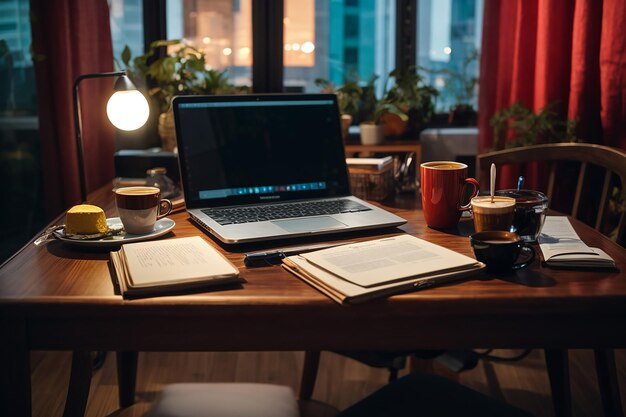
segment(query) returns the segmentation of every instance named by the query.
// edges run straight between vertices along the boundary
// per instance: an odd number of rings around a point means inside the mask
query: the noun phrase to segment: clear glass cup
[[[167,172],[166,168],[160,167],[157,167],[146,170],[146,181],[145,185],[159,188],[161,192],[161,197],[166,198],[170,198],[178,194],[178,189],[175,183],[167,176]]]
[[[526,242],[535,242],[539,235],[545,220],[548,209],[548,197],[543,193],[538,191],[522,189],[523,190],[509,189],[498,190],[494,193],[499,196],[503,196],[515,198],[516,204],[514,215],[512,231],[516,233]]]

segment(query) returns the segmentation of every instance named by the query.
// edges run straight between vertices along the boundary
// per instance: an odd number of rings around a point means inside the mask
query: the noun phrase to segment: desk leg
[[[548,372],[552,395],[552,399],[554,410],[555,417],[572,417],[571,396],[569,372],[568,351],[564,349],[544,349],[547,370]]]
[[[122,408],[128,407],[134,404],[135,400],[136,379],[138,359],[138,352],[134,351],[127,351],[123,352],[117,352],[117,366],[119,403]]]
[[[312,394],[313,393],[318,371],[320,358],[320,351],[306,351],[305,353],[303,369],[299,397],[300,400],[311,400]]]
[[[67,397],[64,410],[63,417],[84,417],[89,394],[92,374],[93,358],[91,351],[73,351],[70,379]]]
[[[604,415],[607,417],[620,417],[624,416],[621,401],[614,352],[612,349],[594,349],[596,368],[600,392],[604,409]]]
[[[26,321],[7,316],[5,312],[0,317],[0,336],[2,340],[0,344],[0,354],[2,371],[0,373],[0,416],[30,417],[32,413],[31,398],[30,359],[30,353],[27,342]]]

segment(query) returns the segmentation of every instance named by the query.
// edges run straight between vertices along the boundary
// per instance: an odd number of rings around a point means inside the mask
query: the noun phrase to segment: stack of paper
[[[110,256],[115,270],[122,294],[126,298],[144,296],[159,295],[226,284],[235,284],[243,282],[236,267],[200,237],[194,237],[124,244],[118,252],[111,252]]]
[[[346,158],[346,162],[349,168],[350,167],[371,168],[377,170],[381,170],[391,163],[393,159],[390,155],[385,157],[377,158]]]
[[[545,261],[548,266],[561,267],[616,268],[614,260],[610,256],[600,249],[587,246],[579,237],[566,216],[547,216],[545,222],[538,240]]]
[[[374,298],[431,287],[470,276],[483,269],[484,265],[474,259],[409,235],[392,237],[346,245],[288,257],[283,260],[283,266],[288,270],[339,303],[359,303]]]

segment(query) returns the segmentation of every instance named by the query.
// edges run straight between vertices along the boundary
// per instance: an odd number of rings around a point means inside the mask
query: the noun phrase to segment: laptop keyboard
[[[275,204],[268,204],[260,206],[254,206],[223,208],[212,208],[200,210],[221,225],[258,222],[272,220],[321,215],[358,212],[372,210],[365,206],[348,199],[338,199],[336,200],[327,200],[307,202],[299,202]]]

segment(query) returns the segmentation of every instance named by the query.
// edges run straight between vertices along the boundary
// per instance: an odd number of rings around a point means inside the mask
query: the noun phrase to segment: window
[[[425,69],[424,74],[428,81],[439,90],[440,94],[437,100],[437,112],[446,112],[452,107],[458,104],[468,104],[477,110],[477,85],[482,27],[483,0],[419,0],[417,35],[417,55],[418,65]]]
[[[144,54],[143,4],[143,0],[109,0],[109,7],[110,21],[113,49],[113,56],[118,62],[120,68],[124,67],[120,60],[121,54],[126,45],[129,47],[133,57]]]
[[[422,69],[427,82],[435,86],[441,93],[437,101],[437,111],[446,112],[453,105],[465,102],[476,107],[478,67],[482,25],[483,0],[417,0],[417,31],[412,30],[412,19],[399,19],[396,15],[397,0],[284,0],[283,35],[283,84],[288,91],[318,92],[314,79],[322,78],[341,85],[347,78],[358,78],[363,83],[375,74],[383,79],[397,65],[405,66],[413,62],[413,57],[406,57],[408,62],[396,64],[396,36],[402,32],[402,44],[416,44],[416,63]],[[212,68],[228,71],[229,80],[236,85],[252,85],[252,0],[166,0],[165,17],[168,32],[160,38],[183,39],[204,51]],[[112,4],[136,2],[141,0],[109,0]],[[404,26],[396,32],[396,22]],[[382,93],[383,83],[379,82],[377,87]],[[154,7],[151,2],[146,2],[146,7]]]
[[[35,115],[37,110],[34,71],[30,52],[31,38],[29,16],[29,0],[7,0],[0,2],[0,113],[8,115]]]
[[[167,39],[183,39],[206,54],[206,62],[212,69],[228,71],[228,77],[231,83],[238,86],[252,86],[252,0],[215,0],[211,1],[193,0],[167,0]]]
[[[353,0],[349,1],[331,0],[285,0],[284,37],[284,85],[292,89],[296,87],[301,91],[318,93],[319,89],[314,83],[315,78],[327,79],[338,85],[343,84],[346,78],[357,78],[364,83],[375,73],[383,78],[394,68],[395,1],[387,0]]]
[[[31,38],[28,0],[5,0],[0,3],[0,150],[0,176],[3,180],[3,199],[10,203],[4,205],[0,219],[0,263],[6,259],[40,230],[45,223],[43,206],[40,143],[38,128],[36,90],[33,64],[30,52]]]

